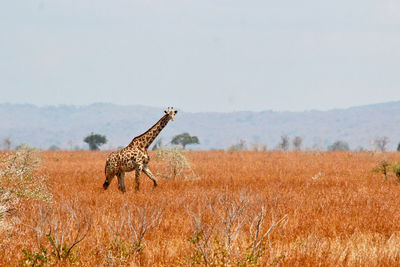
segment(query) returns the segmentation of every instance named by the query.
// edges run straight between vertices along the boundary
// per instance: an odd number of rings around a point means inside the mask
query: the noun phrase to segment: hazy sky
[[[290,110],[330,109],[396,100],[400,100],[400,0],[345,0],[325,1],[317,0],[293,1],[245,0],[238,1],[220,0],[66,0],[62,1],[2,0],[0,6],[0,103],[30,103],[38,105],[70,104],[83,105],[100,102],[128,105],[138,104],[161,107],[175,106],[187,111]]]

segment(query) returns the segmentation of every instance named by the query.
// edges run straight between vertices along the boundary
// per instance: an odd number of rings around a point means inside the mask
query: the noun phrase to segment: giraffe
[[[166,110],[164,116],[148,130],[144,133],[134,138],[127,147],[111,153],[107,158],[105,168],[105,174],[106,178],[103,187],[106,190],[114,177],[117,176],[119,185],[118,189],[123,192],[126,192],[124,181],[125,173],[128,172],[135,171],[135,191],[139,191],[139,177],[142,170],[153,182],[153,190],[157,185],[157,181],[149,169],[148,164],[150,159],[147,151],[150,145],[170,120],[174,121],[174,116],[178,112],[171,107]]]

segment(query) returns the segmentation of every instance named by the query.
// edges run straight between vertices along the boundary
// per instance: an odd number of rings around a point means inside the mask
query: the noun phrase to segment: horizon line
[[[315,108],[311,109],[295,110],[282,110],[266,109],[258,111],[252,110],[245,110],[217,111],[186,111],[183,109],[178,107],[176,108],[186,113],[218,113],[222,114],[227,113],[241,113],[245,112],[254,113],[273,112],[278,113],[292,113],[315,112],[325,112],[342,110],[346,110],[355,108],[359,108],[371,106],[377,106],[381,105],[390,104],[400,103],[400,100],[393,100],[395,101],[379,102],[371,103],[367,104],[350,106],[347,107],[335,108],[319,109]],[[68,107],[83,108],[98,105],[109,105],[123,107],[139,107],[157,109],[164,109],[165,107],[154,106],[150,105],[136,104],[120,104],[108,102],[95,102],[87,104],[46,104],[22,103],[0,102],[0,105],[28,106],[32,106],[38,108],[53,108]]]

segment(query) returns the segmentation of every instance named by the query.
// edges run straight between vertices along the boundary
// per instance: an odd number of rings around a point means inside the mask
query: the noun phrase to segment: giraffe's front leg
[[[124,193],[126,192],[124,181],[125,174],[126,173],[122,172],[118,174],[118,182],[119,184],[118,189]]]
[[[142,168],[138,167],[135,170],[135,191],[137,192],[139,191],[140,183],[140,179],[139,181],[141,169]]]
[[[145,167],[143,170],[143,171],[153,182],[153,189],[157,187],[157,181],[154,176],[148,168],[149,167]]]

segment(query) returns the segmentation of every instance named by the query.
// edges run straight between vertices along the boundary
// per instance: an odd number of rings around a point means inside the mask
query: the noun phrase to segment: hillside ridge
[[[186,112],[180,109],[175,121],[170,123],[161,133],[160,137],[164,143],[169,142],[174,135],[185,132],[198,136],[200,140],[200,145],[189,146],[190,149],[225,149],[241,140],[245,140],[249,149],[253,144],[266,145],[270,149],[275,148],[279,141],[281,135],[287,135],[291,138],[300,135],[303,139],[303,148],[314,148],[325,149],[330,144],[337,140],[343,140],[349,143],[352,149],[362,148],[370,150],[372,140],[377,137],[386,136],[392,141],[388,145],[389,150],[394,150],[400,141],[400,101],[391,102],[352,107],[344,109],[334,109],[325,111],[315,110],[309,110],[300,112],[267,110],[258,112],[246,111],[224,112]],[[118,147],[127,145],[134,137],[141,134],[154,124],[163,114],[164,108],[134,105],[128,106],[106,103],[96,103],[84,106],[67,105],[53,106],[37,106],[30,104],[13,104],[5,103],[0,105],[0,141],[10,136],[13,147],[23,143],[43,149],[48,149],[52,144],[64,149],[87,149],[87,145],[82,141],[84,137],[93,132],[106,135],[109,141],[102,149],[114,149]]]

